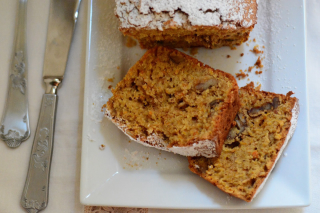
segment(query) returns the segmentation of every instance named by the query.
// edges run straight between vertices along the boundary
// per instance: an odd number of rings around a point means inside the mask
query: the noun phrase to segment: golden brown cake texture
[[[155,46],[165,46],[177,48],[196,47],[216,48],[223,46],[230,46],[239,45],[247,40],[251,31],[255,26],[257,19],[257,0],[163,0],[159,1],[153,0],[116,0],[115,15],[119,18],[120,22],[119,30],[125,35],[131,36],[139,41],[142,48],[151,48]]]
[[[235,125],[230,131],[223,147],[222,153],[219,158],[209,158],[199,157],[189,158],[189,166],[190,170],[229,194],[249,202],[254,198],[261,189],[279,158],[288,141],[292,136],[296,126],[299,110],[298,99],[291,97],[289,92],[287,96],[261,91],[253,90],[253,84],[251,84],[239,90],[241,107],[235,119]]]
[[[156,47],[146,52],[144,56],[130,69],[124,79],[118,83],[113,93],[107,104],[106,114],[123,132],[136,141],[145,145],[187,156],[202,156],[211,157],[219,155],[232,123],[239,109],[238,86],[233,76],[220,70],[216,70],[183,53],[176,50],[163,47]]]

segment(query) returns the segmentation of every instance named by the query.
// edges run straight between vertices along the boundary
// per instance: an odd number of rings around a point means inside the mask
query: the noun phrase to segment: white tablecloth
[[[84,0],[70,55],[64,82],[59,91],[59,100],[52,165],[51,171],[49,204],[44,212],[61,213],[83,213],[83,206],[79,203],[80,162],[83,101],[84,83],[85,55],[87,2]],[[320,185],[318,181],[320,174],[320,112],[320,82],[320,0],[306,0],[307,38],[307,63],[310,127],[309,131],[311,156],[311,183],[312,203],[310,207],[293,209],[261,210],[236,210],[223,212],[253,212],[264,213],[268,212],[283,213],[320,213]],[[41,80],[45,43],[49,0],[28,0],[28,40],[29,84],[30,117],[32,134],[35,130],[43,91]],[[14,213],[25,212],[20,205],[20,199],[26,176],[33,136],[16,150],[8,149],[4,143],[0,141],[0,213]],[[13,42],[15,13],[18,0],[0,0],[0,113],[2,113],[6,91],[7,73],[10,65]],[[220,212],[218,211],[205,211],[165,210],[149,209],[150,213],[170,212],[174,213],[191,212]]]

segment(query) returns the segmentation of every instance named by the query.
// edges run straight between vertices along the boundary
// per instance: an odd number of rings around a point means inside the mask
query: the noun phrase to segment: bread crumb
[[[225,57],[229,58],[232,56],[228,55]]]
[[[238,71],[241,73],[236,73],[236,78],[237,76],[238,80],[242,79],[248,76],[248,74],[246,74],[241,70]]]
[[[232,50],[236,50],[237,48],[234,46],[230,46],[231,51]]]
[[[244,53],[241,53],[240,56],[243,57],[244,55]]]
[[[108,88],[110,91],[112,87],[112,85],[109,85]]]
[[[254,37],[253,41],[256,42],[256,39]]]
[[[137,45],[137,43],[133,38],[129,37],[127,37],[126,42],[126,47],[130,47],[129,48],[133,47]]]
[[[110,78],[106,80],[109,82],[114,82],[114,78]]]
[[[120,68],[120,66],[117,66],[118,71]]]
[[[194,55],[198,54],[198,48],[191,48],[190,50],[190,54],[194,56]]]
[[[262,68],[265,66],[262,65],[262,61],[260,57],[261,56],[259,56],[255,64],[256,67],[258,68]]]
[[[251,72],[254,67],[255,66],[249,66],[248,71],[249,72]]]
[[[246,43],[247,46],[250,46],[248,45],[250,44]]]
[[[106,104],[104,104],[101,109],[101,112],[104,112],[106,107]]]
[[[103,144],[102,143],[99,147],[100,150],[104,150],[105,149],[105,145]]]
[[[259,45],[255,45],[252,51],[251,49],[250,51],[256,54],[259,54],[264,52],[260,50],[259,49]]]
[[[255,71],[255,74],[259,75],[257,74],[262,74],[262,71]]]

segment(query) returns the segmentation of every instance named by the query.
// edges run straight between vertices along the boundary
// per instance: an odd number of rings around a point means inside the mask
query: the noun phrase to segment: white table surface
[[[51,171],[49,204],[44,212],[61,213],[83,213],[83,207],[79,201],[81,139],[84,82],[87,2],[84,0],[81,9],[80,16],[73,43],[67,67],[65,79],[59,91],[59,98],[52,166]],[[20,199],[26,176],[33,136],[36,126],[43,90],[41,78],[45,45],[49,0],[28,0],[28,52],[30,117],[32,136],[17,149],[8,149],[4,142],[0,142],[0,213],[19,213],[24,211],[20,204]],[[311,148],[311,189],[312,197],[311,206],[305,208],[268,210],[245,210],[223,211],[227,213],[244,212],[253,212],[264,213],[268,212],[283,213],[320,213],[320,185],[318,181],[320,174],[320,112],[320,82],[320,0],[306,0],[307,42],[307,63],[310,127],[309,133]],[[8,70],[10,66],[13,43],[15,13],[18,0],[0,0],[0,115],[2,114],[7,86]],[[218,212],[220,211],[172,210],[164,210],[150,209],[149,213],[171,212],[175,213],[190,212]]]

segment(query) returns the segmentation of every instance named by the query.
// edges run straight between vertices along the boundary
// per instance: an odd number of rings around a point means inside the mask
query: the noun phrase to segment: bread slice
[[[126,134],[132,139],[144,145],[153,147],[187,156],[202,156],[211,157],[219,155],[232,123],[239,109],[238,86],[235,78],[231,75],[222,71],[213,69],[193,58],[176,50],[162,47],[156,47],[146,52],[144,56],[130,69],[124,79],[118,83],[113,93],[107,104],[105,115],[109,118]]]
[[[215,185],[226,193],[249,202],[257,195],[265,183],[281,154],[293,134],[297,124],[299,110],[298,99],[290,96],[291,92],[286,95],[287,96],[263,91],[258,91],[253,88],[253,84],[251,84],[239,90],[241,106],[235,120],[235,125],[230,131],[223,147],[222,153],[219,158],[189,158],[189,167],[191,171]]]

